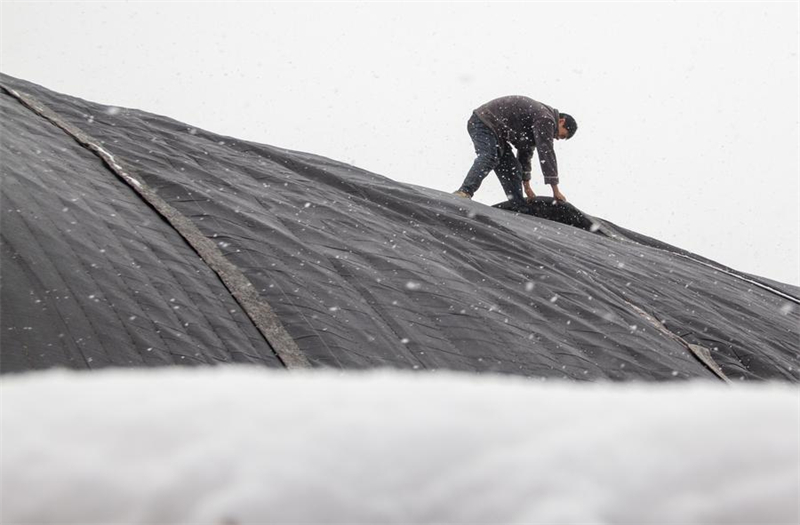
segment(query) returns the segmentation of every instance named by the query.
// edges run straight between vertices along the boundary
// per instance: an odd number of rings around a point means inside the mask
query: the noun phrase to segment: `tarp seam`
[[[225,257],[213,242],[208,239],[189,219],[165,201],[151,188],[127,172],[113,156],[88,135],[79,129],[64,121],[53,111],[29,95],[21,93],[4,85],[0,86],[8,93],[33,112],[57,126],[82,146],[91,151],[103,161],[115,175],[128,185],[168,223],[198,254],[201,258],[219,277],[287,369],[310,368],[310,363],[289,334],[269,304],[259,297],[252,284],[239,268],[229,261]]]

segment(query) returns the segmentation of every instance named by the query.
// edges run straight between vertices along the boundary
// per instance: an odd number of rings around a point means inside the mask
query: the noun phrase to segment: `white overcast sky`
[[[342,160],[398,180],[446,191],[457,190],[474,157],[465,122],[474,108],[496,96],[525,94],[576,116],[580,129],[572,141],[557,143],[562,191],[570,201],[586,212],[745,271],[800,285],[800,177],[798,57],[798,2],[431,3],[3,2],[0,68],[3,72],[85,99],[163,114],[214,132]],[[475,197],[489,205],[505,198],[492,173]],[[534,191],[549,193],[534,165]]]

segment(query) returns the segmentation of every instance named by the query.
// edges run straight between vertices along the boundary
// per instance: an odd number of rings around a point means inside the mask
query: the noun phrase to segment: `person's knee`
[[[478,163],[482,166],[492,169],[496,168],[500,163],[500,156],[495,152],[489,151],[477,153],[476,163]]]

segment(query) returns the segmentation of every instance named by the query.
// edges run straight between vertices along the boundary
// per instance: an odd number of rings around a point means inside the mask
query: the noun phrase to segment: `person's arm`
[[[517,158],[522,168],[522,180],[525,193],[528,199],[532,199],[536,197],[530,185],[531,175],[531,162],[534,147],[531,143],[530,145],[521,145],[517,147]]]
[[[557,162],[554,147],[555,126],[552,121],[545,119],[541,119],[534,123],[533,131],[541,169],[544,177],[544,183],[553,186],[554,197],[558,198],[557,194],[563,196],[557,189],[559,181]]]
[[[523,182],[530,181],[532,168],[531,163],[533,155],[533,151],[535,146],[532,142],[525,144],[521,144],[517,145],[517,158],[522,168],[522,176]]]

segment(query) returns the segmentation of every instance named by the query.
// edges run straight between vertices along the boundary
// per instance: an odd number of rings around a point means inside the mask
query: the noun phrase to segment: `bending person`
[[[536,148],[545,183],[551,185],[554,199],[566,201],[558,186],[559,181],[556,156],[554,149],[554,140],[570,139],[578,128],[574,118],[540,102],[524,96],[507,96],[490,101],[475,110],[468,122],[468,132],[473,142],[477,156],[462,185],[454,194],[471,199],[489,172],[494,170],[509,200],[523,200],[523,189],[528,199],[536,197],[530,185],[532,155]],[[516,157],[511,149],[512,144],[517,151]]]

